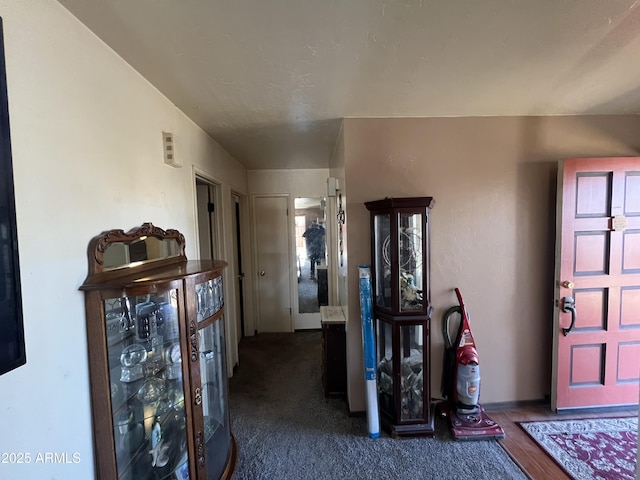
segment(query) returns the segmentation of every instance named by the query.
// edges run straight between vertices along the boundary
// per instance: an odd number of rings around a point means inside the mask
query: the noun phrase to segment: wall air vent
[[[164,159],[165,164],[178,168],[183,166],[183,161],[182,157],[180,153],[180,143],[179,138],[172,133],[167,132],[163,132],[163,137]]]

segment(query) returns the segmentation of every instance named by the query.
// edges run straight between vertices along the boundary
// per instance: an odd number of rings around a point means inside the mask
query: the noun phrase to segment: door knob
[[[562,328],[564,336],[567,336],[574,326],[577,314],[575,305],[575,301],[573,297],[564,297],[562,300],[562,310],[567,313],[571,312],[571,325],[567,328]]]
[[[574,287],[574,283],[570,281],[565,281],[561,284],[563,288],[573,289]]]
[[[260,276],[265,276],[265,271],[263,270],[259,272]]]

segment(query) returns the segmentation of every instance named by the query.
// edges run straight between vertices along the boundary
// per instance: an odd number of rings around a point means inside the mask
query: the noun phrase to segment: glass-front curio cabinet
[[[145,480],[226,479],[232,477],[236,460],[236,445],[230,427],[225,349],[223,271],[227,264],[222,261],[187,261],[184,238],[177,230],[163,230],[148,223],[127,232],[120,230],[107,231],[93,238],[88,247],[89,273],[81,289],[85,292],[89,363],[90,367],[96,477],[102,479]]]
[[[429,253],[429,213],[434,204],[433,197],[389,198],[364,203],[371,216],[372,279],[376,336],[378,394],[381,422],[384,428],[393,436],[434,435],[434,421],[430,390],[430,318],[433,310],[430,304]]]

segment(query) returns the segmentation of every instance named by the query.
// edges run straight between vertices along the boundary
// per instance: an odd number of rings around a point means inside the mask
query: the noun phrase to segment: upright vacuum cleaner
[[[479,358],[470,328],[468,313],[464,305],[460,291],[456,287],[455,292],[459,302],[459,306],[453,306],[446,311],[443,318],[444,356],[442,387],[442,393],[446,400],[439,407],[442,416],[448,419],[450,430],[454,438],[458,440],[475,440],[495,438],[504,438],[505,434],[502,428],[487,416],[479,402],[480,388],[480,377]],[[450,336],[450,318],[457,314],[461,317],[454,345]]]

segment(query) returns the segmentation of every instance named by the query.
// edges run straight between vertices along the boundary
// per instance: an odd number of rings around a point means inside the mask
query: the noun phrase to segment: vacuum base
[[[440,415],[447,419],[452,436],[457,440],[473,440],[500,439],[505,437],[504,430],[495,422],[487,416],[482,406],[478,405],[478,410],[474,413],[462,413],[453,408],[447,403],[439,404]]]

